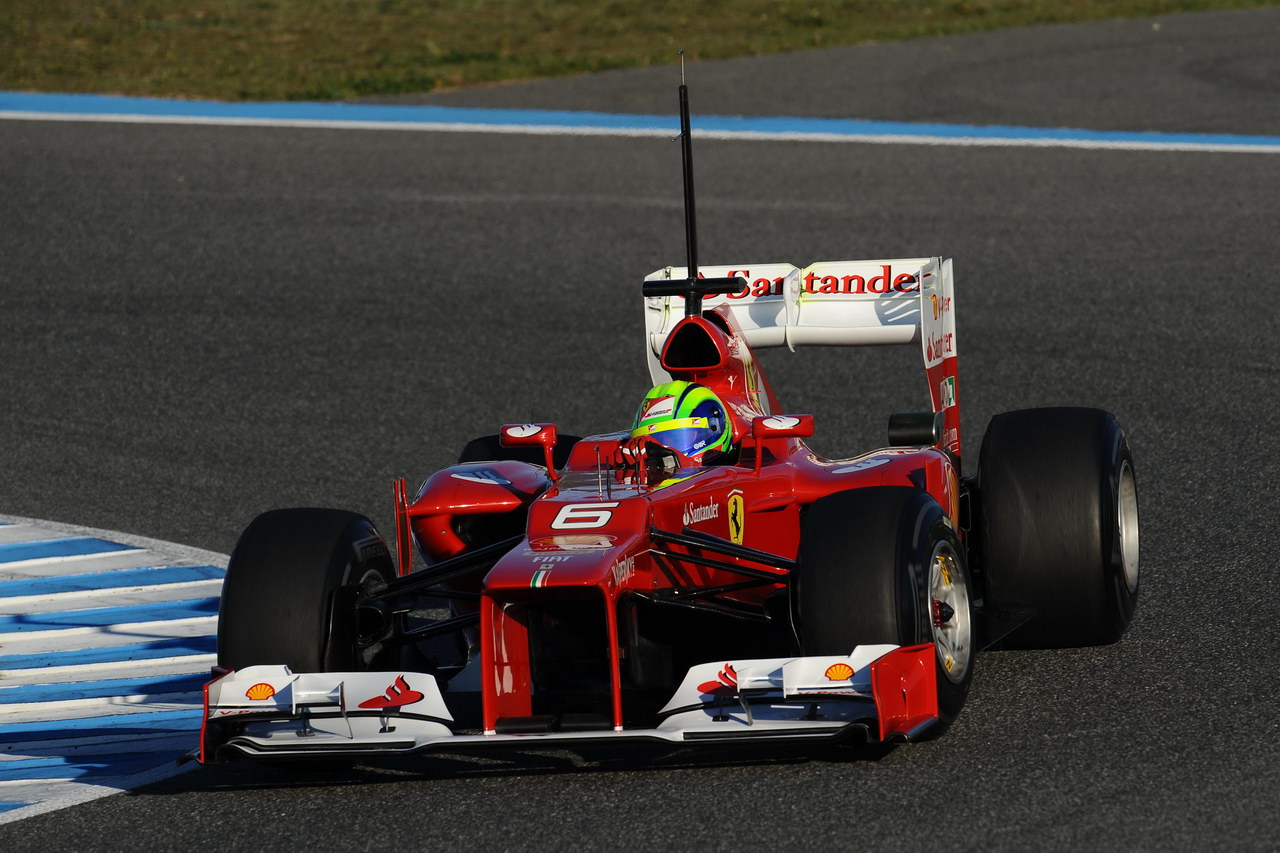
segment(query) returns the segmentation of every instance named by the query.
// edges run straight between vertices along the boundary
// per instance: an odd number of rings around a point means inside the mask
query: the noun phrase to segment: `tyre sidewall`
[[[1126,437],[1115,418],[1109,416],[1107,435],[1108,456],[1100,504],[1110,524],[1103,525],[1104,558],[1108,567],[1105,578],[1108,594],[1107,611],[1111,628],[1108,642],[1118,641],[1132,620],[1141,586],[1141,572],[1137,574],[1135,585],[1131,590],[1125,575],[1120,528],[1120,479],[1125,466],[1133,473],[1134,467],[1133,459]],[[1136,476],[1134,485],[1136,501]]]

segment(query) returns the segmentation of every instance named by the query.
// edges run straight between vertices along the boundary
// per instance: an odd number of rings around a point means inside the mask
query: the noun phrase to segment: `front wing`
[[[280,759],[328,757],[365,758],[487,748],[528,749],[653,742],[672,745],[823,740],[859,737],[872,741],[911,741],[927,731],[938,719],[935,649],[929,644],[909,647],[886,645],[859,646],[849,655],[730,661],[694,666],[659,715],[655,728],[606,731],[551,731],[517,734],[459,734],[434,675],[412,672],[293,673],[285,666],[255,666],[225,674],[206,685],[200,747],[191,757],[205,763],[238,757]]]

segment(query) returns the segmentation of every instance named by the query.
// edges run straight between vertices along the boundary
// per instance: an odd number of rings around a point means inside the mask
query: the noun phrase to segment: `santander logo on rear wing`
[[[934,412],[944,412],[944,446],[959,454],[959,426],[956,369],[957,348],[951,259],[927,258],[816,262],[804,268],[782,263],[699,266],[699,277],[711,278],[741,276],[747,284],[739,293],[704,297],[704,311],[727,306],[749,347],[841,346],[919,344],[929,382]],[[645,317],[649,362],[655,382],[666,380],[657,358],[669,333],[684,316],[684,299],[680,296],[645,297]],[[688,279],[687,267],[667,267],[645,276],[646,281]]]
[[[727,305],[750,347],[817,345],[855,345],[904,344],[949,334],[954,350],[954,328],[946,328],[952,297],[951,261],[938,258],[820,262],[801,269],[786,263],[700,266],[699,277],[743,277],[748,283],[739,293],[704,297],[704,310]],[[659,353],[666,335],[683,316],[684,299],[679,296],[645,298],[646,328],[651,349]],[[645,281],[687,278],[686,267],[668,267],[646,276]]]

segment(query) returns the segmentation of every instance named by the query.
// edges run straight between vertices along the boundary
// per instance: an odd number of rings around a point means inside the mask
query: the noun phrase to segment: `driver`
[[[732,430],[725,406],[714,392],[702,385],[685,381],[674,381],[653,387],[641,403],[633,423],[630,438],[620,443],[615,454],[615,465],[633,465],[651,448],[664,448],[675,453],[681,466],[709,464],[732,450]]]

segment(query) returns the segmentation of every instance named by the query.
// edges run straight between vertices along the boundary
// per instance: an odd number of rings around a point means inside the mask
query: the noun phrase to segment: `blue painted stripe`
[[[64,666],[135,661],[199,654],[208,654],[216,652],[216,636],[210,635],[192,637],[172,638],[147,642],[90,649],[13,655],[0,655],[0,670],[5,671],[25,670]]]
[[[199,694],[203,685],[209,681],[209,674],[206,670],[199,673],[147,678],[122,678],[48,684],[23,685],[11,687],[0,687],[0,706],[36,702],[47,702],[135,695],[152,696],[188,693]]]
[[[83,759],[72,761],[60,758],[44,759],[28,759],[0,762],[0,781],[17,781],[46,779],[96,777],[107,775],[129,775],[173,760],[173,753],[155,752],[97,756],[91,761]]]
[[[14,809],[32,805],[32,803],[22,802],[0,802],[0,813]]]
[[[217,597],[188,600],[48,613],[7,615],[0,617],[0,634],[26,632],[75,627],[96,627],[117,624],[139,622],[164,621],[213,615],[218,612],[218,601]]]
[[[43,94],[0,92],[0,111],[13,111],[110,115],[126,114],[132,115],[311,121],[390,122],[414,124],[470,124],[580,127],[639,128],[669,131],[678,129],[677,120],[671,116],[615,114],[591,112],[356,104],[328,102],[223,102],[74,94]]]
[[[567,130],[634,130],[676,133],[677,127],[675,116],[564,111],[306,102],[222,102],[155,99],[100,95],[0,92],[0,111],[58,114],[135,116],[293,122],[386,122],[409,125],[465,125],[563,128]],[[1045,142],[1121,143],[1153,145],[1279,146],[1280,137],[1252,135],[1115,131],[997,125],[989,126],[804,117],[748,117],[700,115],[692,117],[694,129],[704,132],[827,135],[858,137],[910,137],[939,139],[1030,140]]]
[[[90,537],[65,538],[14,543],[0,544],[0,564],[35,559],[72,556],[76,556],[132,550],[137,550],[136,546],[130,546]]]
[[[149,586],[212,579],[220,579],[225,576],[225,570],[217,567],[205,565],[201,566],[164,566],[61,576],[53,576],[0,582],[0,599],[19,596],[48,595],[70,592],[141,586]]]
[[[198,731],[201,725],[202,709],[187,709],[111,715],[57,720],[45,720],[22,723],[0,724],[0,745],[8,744],[7,750],[12,750],[12,744],[67,738],[79,738],[96,736],[115,737],[132,734],[153,734],[168,731]]]

